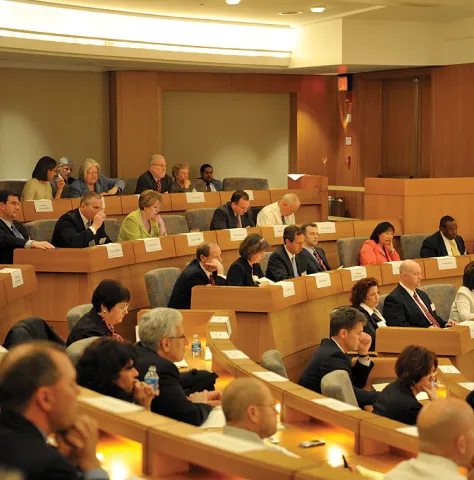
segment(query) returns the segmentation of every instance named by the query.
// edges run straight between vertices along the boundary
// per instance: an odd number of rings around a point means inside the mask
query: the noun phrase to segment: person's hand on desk
[[[369,352],[372,341],[372,340],[371,336],[364,332],[362,332],[359,337],[358,355],[361,356],[367,356]]]
[[[134,384],[133,391],[133,397],[136,404],[143,406],[146,410],[151,410],[151,403],[154,398],[159,395],[159,390],[156,396],[153,388],[149,385],[144,383],[137,380]]]
[[[221,405],[222,401],[222,392],[216,390],[214,391],[207,392],[208,400],[208,404],[214,407],[219,406]]]
[[[448,327],[454,326],[458,324],[458,322],[452,319],[451,320],[450,318],[446,324],[445,328]]]
[[[46,241],[33,241],[31,245],[31,248],[38,249],[42,250],[55,249],[54,245],[53,245]]]

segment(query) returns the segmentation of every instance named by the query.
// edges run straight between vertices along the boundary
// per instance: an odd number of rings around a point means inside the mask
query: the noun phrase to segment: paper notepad
[[[11,277],[12,283],[12,287],[15,288],[24,284],[22,273],[21,269],[9,268],[5,268],[0,270],[0,273],[9,274]]]
[[[130,402],[128,402],[107,396],[98,396],[100,397],[87,398],[81,397],[81,400],[99,409],[113,413],[132,413],[144,410],[143,407]]]
[[[321,399],[317,399],[311,400],[315,403],[324,406],[333,410],[342,412],[343,411],[351,411],[360,410],[360,408],[332,398],[325,398]]]
[[[212,360],[212,354],[209,348],[209,347],[206,346],[205,349],[205,354],[204,359],[207,361]]]
[[[184,359],[179,362],[174,362],[175,366],[179,369],[182,368],[187,368],[189,366],[187,361],[185,360],[187,359]]]

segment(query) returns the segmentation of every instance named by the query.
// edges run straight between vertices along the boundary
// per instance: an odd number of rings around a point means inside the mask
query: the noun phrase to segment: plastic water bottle
[[[197,334],[195,334],[194,336],[193,334],[192,347],[192,356],[194,357],[201,356],[201,343]]]
[[[156,366],[152,365],[150,365],[148,371],[144,378],[144,382],[152,387],[154,392],[155,392],[155,396],[159,391],[159,375],[158,375],[156,370]]]

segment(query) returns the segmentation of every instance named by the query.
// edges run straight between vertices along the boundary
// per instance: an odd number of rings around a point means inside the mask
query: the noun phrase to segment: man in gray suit
[[[304,247],[300,254],[307,259],[309,265],[311,265],[316,272],[323,272],[331,269],[328,263],[325,252],[322,248],[318,247],[319,237],[318,227],[316,223],[305,223],[300,227],[305,236]]]

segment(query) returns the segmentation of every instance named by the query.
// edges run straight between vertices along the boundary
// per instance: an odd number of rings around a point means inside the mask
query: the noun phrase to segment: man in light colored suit
[[[289,193],[285,195],[277,202],[265,206],[259,213],[257,217],[257,226],[272,225],[294,225],[296,221],[294,213],[301,207],[301,202],[296,194]]]
[[[331,270],[324,251],[322,248],[318,247],[319,237],[318,227],[316,223],[305,223],[300,227],[305,236],[304,247],[300,254],[306,257],[309,264],[313,266],[316,272],[321,272]]]

